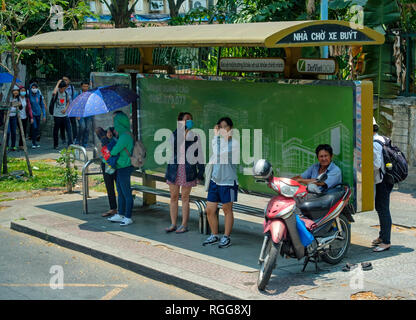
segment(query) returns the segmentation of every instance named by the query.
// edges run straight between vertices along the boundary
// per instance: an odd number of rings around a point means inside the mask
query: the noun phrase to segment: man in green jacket
[[[130,156],[132,154],[134,143],[133,135],[130,131],[130,121],[127,115],[119,110],[114,113],[114,125],[115,131],[118,136],[117,142],[111,151],[111,155],[115,156],[119,155],[116,165],[117,176],[116,183],[118,195],[118,213],[107,219],[112,222],[120,222],[120,226],[126,226],[134,222],[131,218],[132,213],[133,201],[131,187],[131,175],[134,167],[131,165]]]

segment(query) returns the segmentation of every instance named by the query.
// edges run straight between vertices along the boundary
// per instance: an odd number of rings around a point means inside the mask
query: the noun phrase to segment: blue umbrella
[[[13,79],[13,75],[10,74],[6,72],[2,72],[1,74],[0,72],[0,84],[5,83],[11,83]],[[22,81],[16,78],[16,82],[20,82]]]
[[[86,91],[75,98],[69,106],[67,114],[70,117],[86,117],[110,112],[125,107],[140,97],[133,91],[122,86],[113,85],[109,86],[100,87]]]

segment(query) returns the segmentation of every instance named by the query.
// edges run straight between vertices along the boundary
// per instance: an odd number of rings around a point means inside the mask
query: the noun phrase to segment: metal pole
[[[321,20],[328,20],[328,0],[321,0],[321,5],[320,10]],[[322,57],[323,58],[328,58],[328,46],[324,46],[323,48]]]
[[[410,94],[410,74],[412,71],[410,70],[411,60],[411,43],[410,45],[411,40],[410,36],[406,34],[405,36],[406,42],[406,81],[405,92],[405,96],[409,96]]]
[[[138,137],[138,118],[137,116],[138,112],[137,108],[138,109],[137,99],[132,102],[132,115],[133,133],[135,141],[137,141]],[[131,83],[132,89],[136,94],[137,92],[137,73],[130,73],[131,79]]]

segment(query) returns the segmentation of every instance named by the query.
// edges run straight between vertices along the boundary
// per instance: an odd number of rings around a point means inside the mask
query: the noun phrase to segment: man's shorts
[[[218,185],[213,181],[211,179],[209,186],[208,192],[207,201],[216,203],[220,203],[225,204],[231,202],[237,202],[238,186],[235,181],[234,186],[222,186]]]

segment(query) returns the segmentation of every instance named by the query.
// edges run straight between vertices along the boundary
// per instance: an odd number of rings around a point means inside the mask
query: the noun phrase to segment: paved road
[[[35,299],[46,300],[70,300],[74,299],[87,300],[108,300],[115,299],[132,300],[157,299],[168,300],[175,299],[186,300],[203,299],[198,296],[172,286],[161,283],[94,258],[27,235],[16,232],[0,226],[0,300],[31,300]],[[63,289],[59,289],[60,281],[60,274],[63,274]]]

